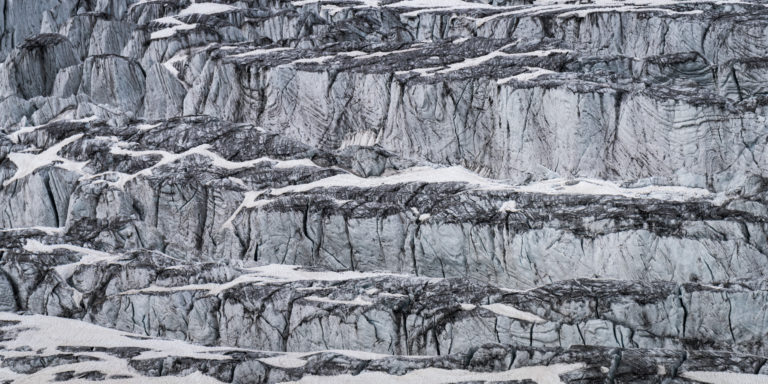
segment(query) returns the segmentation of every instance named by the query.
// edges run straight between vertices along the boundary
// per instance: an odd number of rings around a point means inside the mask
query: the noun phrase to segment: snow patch
[[[504,53],[502,50],[516,44],[514,43],[485,55],[466,59],[460,62],[451,64],[445,69],[438,71],[438,73],[447,73],[463,69],[480,65],[495,58],[502,57],[506,58],[525,57],[543,57],[555,54],[563,54],[568,53],[571,51],[562,49],[542,50],[520,53]]]
[[[191,30],[197,27],[197,24],[179,24],[181,25],[176,25],[172,27],[165,28],[154,32],[150,34],[150,40],[154,40],[168,38],[174,36],[178,31],[182,31]]]
[[[435,384],[484,381],[497,382],[532,380],[539,384],[561,384],[560,375],[584,368],[585,364],[580,363],[576,364],[554,364],[546,366],[535,366],[518,368],[506,371],[496,372],[474,372],[463,370],[456,370],[437,368],[418,369],[399,376],[381,372],[367,371],[354,375],[348,374],[332,376],[319,376],[309,375],[291,383],[309,384],[320,383],[338,383],[353,384],[388,383],[417,384]]]
[[[210,150],[211,146],[208,144],[203,144],[181,153],[176,153],[160,150],[141,150],[137,151],[123,148],[118,144],[110,148],[110,152],[117,155],[124,155],[137,157],[146,156],[160,156],[162,159],[155,164],[136,173],[126,178],[121,178],[117,185],[122,188],[127,181],[140,175],[151,175],[156,168],[172,163],[188,156],[196,155],[204,157],[209,159],[212,166],[230,170],[236,170],[249,168],[261,163],[269,163],[276,168],[317,167],[317,165],[306,159],[292,160],[278,160],[265,157],[239,162],[231,161],[223,158],[218,154]]]
[[[292,48],[281,47],[279,48],[257,49],[238,54],[232,55],[229,57],[250,57],[264,55],[282,51],[289,50]]]
[[[500,209],[501,212],[507,212],[511,213],[515,212],[519,212],[516,201],[512,200],[513,201],[508,201],[503,204],[502,205]]]
[[[170,59],[162,64],[174,77],[178,77],[180,71],[175,67],[175,63],[184,61],[189,57],[183,53],[177,53]]]
[[[547,180],[523,186],[513,187],[518,192],[550,194],[599,195],[612,195],[633,198],[642,198],[677,201],[686,201],[692,199],[712,198],[714,194],[705,189],[677,186],[649,186],[634,188],[627,188],[621,187],[610,181],[582,178],[570,180],[561,178]]]
[[[342,281],[384,276],[394,276],[405,277],[406,275],[387,273],[348,271],[339,272],[323,271],[312,271],[303,269],[299,266],[293,265],[272,264],[264,266],[249,268],[247,270],[251,271],[266,279],[270,279],[274,281],[285,281],[283,282],[312,280],[319,281]]]
[[[481,307],[502,316],[524,321],[532,323],[543,323],[547,321],[541,318],[534,314],[527,312],[522,311],[509,305],[500,303],[493,303],[495,304],[482,305]]]
[[[261,362],[275,367],[287,369],[298,368],[303,367],[308,362],[300,357],[306,356],[303,354],[285,353],[287,354],[264,358],[259,359]]]
[[[140,124],[136,126],[136,129],[140,131],[146,131],[151,130],[158,127],[162,125],[161,123],[156,123],[158,124]]]
[[[207,2],[205,3],[194,3],[189,6],[183,10],[177,15],[182,16],[201,14],[209,15],[228,12],[239,9],[235,7],[227,4],[224,4]]]
[[[688,371],[681,374],[683,378],[689,379],[704,383],[713,384],[731,384],[735,383],[744,384],[768,384],[768,375],[762,375],[728,372],[718,372],[696,371]]]
[[[497,10],[507,9],[507,7],[497,6],[481,3],[477,3],[458,0],[405,0],[394,3],[385,5],[385,7],[396,8],[419,8],[419,10],[409,12],[401,14],[404,17],[413,17],[417,16],[421,13],[439,11],[454,10],[477,9],[499,9]]]
[[[23,247],[27,252],[48,254],[53,253],[60,248],[81,254],[81,258],[78,262],[61,265],[55,267],[56,272],[65,279],[67,279],[72,276],[75,270],[79,265],[94,264],[103,261],[113,260],[116,257],[108,253],[68,244],[55,244],[51,245],[45,244],[33,239],[28,239]]]
[[[17,168],[15,175],[2,184],[6,186],[33,173],[38,169],[49,165],[53,165],[59,168],[79,173],[83,173],[83,168],[88,162],[77,162],[69,160],[59,156],[57,153],[67,145],[81,138],[84,134],[76,134],[65,139],[53,146],[40,153],[36,154],[15,152],[7,154],[7,158],[15,164]]]
[[[350,174],[336,175],[309,183],[284,187],[271,190],[269,194],[273,196],[277,196],[288,193],[305,192],[317,188],[340,187],[347,187],[370,188],[379,186],[415,182],[437,183],[458,182],[488,186],[488,187],[501,185],[469,171],[459,166],[441,168],[421,167],[410,168],[402,172],[387,176],[363,178]]]
[[[352,300],[342,300],[332,299],[325,297],[312,296],[308,296],[304,299],[315,302],[319,302],[333,304],[345,305],[354,306],[369,306],[374,304],[370,301],[365,300],[358,296]]]
[[[506,84],[514,80],[520,82],[530,81],[538,78],[544,75],[553,74],[558,73],[553,71],[541,68],[533,67],[526,67],[527,72],[497,80],[497,84],[500,85]]]
[[[225,291],[244,284],[281,283],[299,281],[343,281],[382,276],[405,276],[388,273],[366,273],[351,271],[342,272],[316,271],[301,270],[299,266],[292,265],[273,264],[265,266],[248,268],[244,269],[246,273],[226,283],[214,283],[192,284],[171,287],[159,286],[152,286],[145,288],[125,291],[120,295],[130,295],[152,293],[188,291],[208,291],[208,295],[215,296]],[[331,303],[353,305],[371,305],[372,303],[359,298],[350,301],[336,300],[311,296],[307,299]]]
[[[170,356],[175,356],[205,359],[231,359],[227,355],[216,353],[221,351],[236,350],[236,348],[214,348],[195,345],[176,340],[152,339],[138,339],[128,333],[98,326],[78,320],[38,315],[19,315],[10,313],[0,312],[0,320],[17,321],[22,323],[7,328],[18,328],[20,333],[15,339],[0,342],[7,350],[30,345],[34,349],[42,349],[49,353],[58,353],[57,348],[61,346],[81,345],[110,348],[121,347],[140,347],[152,349],[143,353],[135,359],[147,359]]]

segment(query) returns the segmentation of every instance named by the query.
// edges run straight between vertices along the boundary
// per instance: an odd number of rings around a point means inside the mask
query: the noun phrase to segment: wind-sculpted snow
[[[768,65],[768,7],[758,0],[470,0],[393,0],[209,1],[176,0],[0,1],[0,382],[230,383],[316,382],[766,383],[768,215]]]

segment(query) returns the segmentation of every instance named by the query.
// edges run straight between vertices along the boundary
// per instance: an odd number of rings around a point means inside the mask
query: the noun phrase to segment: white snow
[[[492,190],[505,190],[529,193],[558,194],[611,195],[622,196],[632,198],[645,198],[678,201],[686,201],[691,199],[714,198],[714,194],[705,189],[677,186],[650,186],[634,188],[623,188],[610,181],[582,178],[576,179],[569,179],[557,178],[520,186],[516,186],[485,178],[460,166],[439,168],[423,167],[413,167],[400,172],[384,176],[363,178],[350,174],[341,174],[308,183],[273,189],[267,195],[277,196],[289,193],[304,192],[318,188],[343,187],[350,187],[369,188],[386,185],[415,182],[440,183],[445,182],[456,182],[468,184],[479,189]],[[516,206],[504,203],[502,210],[516,209]],[[255,204],[258,200],[251,202]]]
[[[421,167],[414,167],[399,173],[386,176],[364,178],[349,174],[337,175],[310,183],[284,187],[271,190],[269,194],[273,196],[278,196],[287,193],[304,192],[317,188],[340,187],[354,187],[367,188],[379,186],[413,182],[426,182],[430,183],[449,182],[462,182],[473,184],[491,186],[498,186],[496,182],[486,179],[459,166],[441,168]]]
[[[497,85],[502,85],[508,83],[513,80],[521,82],[533,80],[544,75],[557,73],[550,70],[534,67],[526,67],[527,72],[497,80]]]
[[[23,315],[4,312],[0,312],[0,321],[12,321],[21,323],[4,327],[13,338],[0,341],[3,356],[34,356],[43,357],[61,353],[58,348],[62,346],[80,346],[109,348],[130,347],[149,349],[134,358],[138,360],[160,358],[170,356],[187,357],[197,359],[208,359],[227,360],[232,358],[224,354],[229,351],[246,351],[246,349],[227,347],[209,347],[192,344],[177,340],[146,338],[137,335],[98,326],[78,320],[39,315]],[[52,382],[56,373],[69,370],[78,372],[97,371],[110,375],[128,375],[132,378],[104,382],[140,384],[178,384],[197,383],[206,384],[219,382],[198,372],[185,376],[171,376],[145,377],[128,365],[126,360],[105,352],[82,352],[78,354],[95,357],[100,360],[45,367],[32,374],[18,375],[6,369],[0,369],[0,377],[7,379],[17,379],[16,383],[34,384],[44,382]],[[276,353],[272,356],[259,359],[264,363],[283,368],[297,368],[306,365],[306,358],[323,352],[314,351],[299,353]],[[361,360],[371,360],[387,358],[391,356],[363,351],[337,350],[322,351],[335,353]],[[552,366],[553,372],[561,372],[565,367]],[[516,373],[534,374],[536,370]],[[428,358],[413,355],[411,358]],[[422,371],[421,375],[430,373]],[[333,376],[326,379],[333,380]]]
[[[400,50],[388,51],[382,51],[364,54],[362,55],[356,55],[354,58],[360,60],[372,58],[388,56],[388,55],[405,53],[410,52],[417,51],[421,49],[421,47],[414,47]]]
[[[397,298],[401,298],[408,297],[407,295],[403,294],[386,292],[382,292],[378,294],[380,295],[378,296]]]
[[[232,214],[224,223],[221,228],[233,228],[233,221],[237,216],[243,209],[248,209],[257,208],[272,201],[270,200],[259,200],[259,197],[266,191],[249,191],[244,194],[243,200],[236,210]]]
[[[307,280],[324,281],[341,281],[359,279],[382,276],[397,276],[404,277],[405,275],[389,273],[348,271],[339,272],[323,271],[312,271],[303,269],[299,266],[294,265],[270,264],[270,265],[248,268],[248,270],[253,272],[265,279],[270,279],[274,281],[303,281]]]
[[[359,5],[350,8],[362,8],[378,7],[380,4],[379,0],[355,0]],[[297,1],[293,1],[291,4],[298,7],[310,4],[318,3],[322,3],[323,0],[301,0]],[[344,7],[349,8],[351,7]]]
[[[280,48],[257,49],[238,54],[232,55],[230,57],[248,57],[264,55],[282,51],[289,50],[292,48],[284,47],[278,47]]]
[[[473,9],[506,9],[507,7],[496,6],[482,3],[476,3],[459,0],[406,0],[386,5],[384,7],[399,8],[418,8],[419,10],[404,13],[400,16],[407,17],[413,17],[417,16],[421,13],[429,12],[439,10],[439,11]]]
[[[714,194],[705,189],[677,186],[649,186],[634,188],[623,188],[610,181],[582,178],[570,180],[560,178],[542,181],[523,186],[514,187],[514,190],[521,192],[551,194],[572,194],[595,195],[613,195],[634,198],[645,198],[676,201],[683,201],[700,198],[712,198]]]
[[[557,16],[560,18],[566,18],[571,17],[584,18],[593,13],[618,12],[624,13],[635,12],[661,12],[670,15],[695,15],[703,13],[703,10],[681,11],[675,11],[670,9],[662,8],[640,7],[626,6],[624,7],[600,8],[595,8],[563,13]]]
[[[264,358],[259,359],[260,361],[273,366],[290,369],[291,368],[298,368],[307,364],[305,358],[316,354],[319,352],[309,352],[295,353],[285,353],[281,355]],[[364,351],[342,350],[327,350],[326,352],[330,352],[340,354],[349,357],[362,360],[373,360],[391,357],[391,355],[378,354]],[[422,356],[410,356],[414,358],[422,358]]]
[[[83,168],[88,162],[77,162],[69,160],[59,156],[58,152],[67,145],[81,138],[84,134],[76,134],[65,139],[53,146],[38,154],[15,152],[8,154],[7,158],[15,164],[17,168],[14,176],[5,181],[2,185],[7,186],[16,180],[21,179],[33,173],[40,168],[49,165],[54,165],[57,167],[75,172],[82,173]]]
[[[320,272],[304,270],[299,266],[278,264],[272,264],[265,266],[246,268],[246,273],[226,283],[216,283],[194,284],[170,287],[160,286],[151,286],[146,288],[126,291],[120,294],[125,295],[162,292],[192,291],[196,290],[208,291],[208,295],[214,296],[234,287],[244,284],[279,283],[297,281],[342,281],[381,276],[405,276],[389,273],[378,273],[349,271],[337,272],[324,271]],[[332,303],[352,305],[371,305],[372,303],[359,298],[351,301],[335,300],[311,296],[307,299]]]
[[[265,281],[260,276],[253,274],[245,274],[225,283],[214,283],[192,284],[171,287],[159,286],[151,286],[146,288],[126,291],[122,292],[121,295],[131,295],[149,293],[169,292],[190,291],[208,291],[207,295],[215,296],[227,290],[243,284],[258,283]]]
[[[181,24],[159,30],[152,33],[151,32],[150,39],[153,40],[167,38],[174,36],[178,31],[191,30],[197,27],[197,24]]]
[[[269,198],[290,193],[299,193],[322,188],[344,187],[371,188],[378,186],[417,182],[437,183],[454,182],[467,184],[470,189],[519,192],[526,193],[585,195],[609,195],[626,197],[675,201],[686,201],[694,199],[708,199],[716,204],[722,204],[724,200],[722,194],[714,194],[705,189],[679,186],[649,186],[633,188],[621,187],[610,181],[583,178],[575,179],[556,178],[525,185],[513,185],[482,177],[460,166],[438,168],[424,167],[414,167],[384,176],[363,178],[352,174],[340,174],[308,183],[288,186],[271,190],[247,192],[241,204],[225,224],[230,226],[234,218],[244,209],[262,207],[274,201]],[[516,202],[507,201],[499,208],[503,212],[516,212],[518,208]],[[421,220],[427,220],[429,216],[421,216]],[[414,212],[418,217],[420,212]]]
[[[7,136],[13,143],[18,144],[20,136],[26,134],[36,131],[36,130],[47,126],[54,122],[66,121],[74,123],[83,123],[92,122],[99,119],[97,116],[92,116],[79,119],[60,118],[56,118],[44,124],[35,126],[28,126],[22,127],[15,132],[11,133]]]
[[[0,232],[8,232],[28,230],[38,230],[43,232],[47,235],[59,235],[65,232],[65,227],[56,227],[34,226],[29,227],[22,227],[4,228],[0,229]]]
[[[152,20],[152,22],[160,24],[173,26],[178,25],[187,25],[187,24],[177,19],[172,16],[167,16],[165,17],[164,17]]]
[[[180,62],[187,60],[188,55],[182,52],[175,54],[172,58],[162,64],[174,77],[178,77],[179,71],[175,68],[175,63]]]
[[[151,130],[160,126],[161,124],[162,123],[159,123],[155,124],[140,124],[136,126],[137,130],[142,131],[146,131]]]
[[[661,12],[671,15],[689,15],[702,13],[698,10],[678,12],[667,8],[662,7],[676,4],[709,3],[743,3],[739,0],[682,0],[678,1],[664,0],[595,0],[589,3],[581,4],[574,4],[569,0],[539,0],[532,6],[519,6],[507,7],[507,11],[498,13],[475,21],[476,26],[479,27],[488,22],[495,19],[507,17],[534,16],[560,12],[557,17],[585,17],[591,13],[610,12]]]
[[[532,313],[522,311],[509,305],[500,303],[496,303],[492,304],[482,305],[480,307],[502,316],[533,323],[542,323],[547,321]],[[465,311],[471,311],[477,308],[475,304],[461,303],[460,308]]]
[[[184,16],[198,14],[215,14],[229,12],[237,9],[236,7],[226,4],[214,3],[207,2],[203,3],[194,3],[189,6],[177,14],[180,16]]]
[[[12,340],[0,342],[7,349],[13,349],[24,346],[30,346],[34,349],[43,349],[48,353],[57,353],[57,346],[72,345],[95,346],[108,348],[119,347],[142,347],[151,349],[136,357],[138,359],[146,359],[171,355],[175,356],[205,359],[229,359],[229,357],[216,352],[236,349],[234,348],[214,348],[195,345],[176,340],[152,339],[135,339],[136,334],[127,338],[128,333],[98,326],[78,320],[69,319],[39,315],[19,315],[10,313],[0,312],[0,320],[21,321],[21,323],[11,327],[20,329],[19,335]]]
[[[308,362],[301,358],[307,355],[306,354],[286,353],[286,354],[270,357],[264,358],[260,358],[259,361],[272,366],[286,369],[297,368],[303,367]]]
[[[493,303],[495,304],[482,305],[481,307],[502,316],[533,323],[542,323],[547,321],[534,314],[527,312],[522,311],[509,305],[500,303]]]
[[[326,303],[343,305],[356,306],[369,306],[374,304],[370,301],[365,300],[358,296],[352,300],[342,300],[332,299],[325,297],[312,296],[308,296],[304,298],[310,301]]]
[[[314,162],[309,159],[280,160],[277,160],[269,158],[260,158],[259,161],[268,161],[272,163],[274,168],[280,169],[284,169],[300,167],[318,167]]]
[[[44,125],[30,126],[23,127],[12,133],[11,133],[7,136],[13,143],[18,144],[19,142],[19,138],[21,135],[33,132],[38,129],[46,126],[48,124],[42,124]]]
[[[508,201],[503,204],[502,205],[500,209],[501,212],[519,212],[516,201],[512,200]]]
[[[290,64],[316,64],[323,63],[336,57],[335,55],[327,55],[325,56],[321,56],[310,58],[297,59]]]
[[[504,57],[508,58],[519,57],[542,57],[554,54],[561,54],[571,52],[568,50],[559,49],[545,50],[540,50],[521,53],[506,53],[501,51],[515,44],[515,42],[498,50],[482,56],[466,59],[460,62],[451,64],[446,68],[437,72],[440,73],[447,73],[463,69],[480,65],[488,61],[498,57]]]
[[[61,346],[83,346],[113,348],[118,347],[136,347],[151,349],[140,354],[136,359],[145,359],[169,356],[176,356],[203,359],[231,359],[220,352],[239,349],[235,348],[216,348],[199,346],[179,341],[156,339],[138,339],[123,332],[101,327],[78,320],[38,315],[21,315],[2,312],[0,316],[1,321],[19,321],[21,323],[5,327],[10,331],[19,333],[9,340],[0,341],[0,348],[5,356],[47,356],[61,353],[57,348]],[[66,371],[84,372],[89,371],[97,371],[110,375],[120,374],[132,376],[132,378],[103,382],[138,384],[184,384],[191,383],[212,384],[221,382],[197,372],[184,376],[145,377],[128,365],[127,360],[102,352],[83,352],[82,354],[98,358],[98,361],[90,361],[45,367],[33,373],[17,376],[15,383],[33,384],[54,381],[56,373]],[[11,378],[6,370],[0,370],[0,377]],[[29,352],[16,348],[28,347],[36,352]]]
[[[93,115],[91,116],[90,116],[78,119],[69,120],[69,122],[78,123],[83,123],[92,122],[98,120],[98,117],[94,115]]]
[[[399,75],[402,74],[415,73],[426,77],[433,76],[438,73],[444,74],[481,65],[495,58],[536,57],[542,57],[554,54],[562,54],[570,52],[569,50],[560,49],[542,50],[537,50],[528,52],[512,53],[502,52],[506,49],[517,45],[516,41],[484,55],[475,57],[467,58],[459,62],[449,64],[446,66],[437,67],[419,68],[395,72]],[[538,68],[525,67],[529,70],[533,71],[498,80],[499,85],[515,79],[522,81],[530,80],[536,77],[553,72]]]
[[[71,277],[78,265],[99,263],[101,261],[115,260],[115,256],[109,254],[104,252],[68,244],[55,244],[51,245],[45,244],[33,239],[28,239],[23,248],[27,251],[33,253],[52,253],[59,249],[64,249],[76,252],[82,255],[81,259],[77,262],[57,266],[55,269],[59,275],[66,279]]]
[[[689,379],[704,383],[713,384],[732,384],[736,383],[743,384],[768,384],[768,375],[760,375],[743,373],[725,372],[690,371],[688,371],[681,374],[683,378]]]
[[[120,188],[129,180],[140,175],[151,175],[156,168],[172,163],[188,156],[196,155],[205,157],[209,159],[212,166],[232,170],[242,169],[252,167],[260,163],[269,162],[274,168],[313,167],[317,167],[317,165],[307,159],[291,160],[279,160],[263,157],[251,160],[240,162],[234,162],[223,158],[218,154],[210,150],[211,146],[208,144],[203,144],[181,153],[176,153],[160,150],[132,150],[123,148],[119,145],[123,143],[119,143],[110,148],[111,153],[119,155],[125,155],[137,157],[144,156],[159,156],[162,158],[157,163],[134,174],[120,180],[117,184]]]
[[[518,368],[506,371],[494,372],[474,372],[463,370],[453,370],[437,368],[430,368],[415,370],[400,376],[392,375],[382,372],[365,371],[355,375],[348,374],[332,376],[306,376],[297,381],[290,383],[312,384],[317,383],[350,384],[390,383],[413,384],[436,384],[465,382],[488,381],[494,382],[501,381],[515,381],[532,380],[539,384],[561,384],[560,375],[583,368],[585,364],[554,364],[547,366],[535,366]]]

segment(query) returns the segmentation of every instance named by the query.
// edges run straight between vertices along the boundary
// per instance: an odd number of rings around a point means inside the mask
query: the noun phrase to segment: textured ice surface
[[[768,330],[768,241],[768,38],[768,7],[758,0],[440,0],[183,1],[179,0],[0,1],[0,382],[232,383],[317,382],[732,383],[765,382]]]

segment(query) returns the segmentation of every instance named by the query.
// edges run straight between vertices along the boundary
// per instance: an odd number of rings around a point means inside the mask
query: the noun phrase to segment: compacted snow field
[[[0,0],[0,383],[92,382],[127,383],[538,383],[768,383],[768,6],[757,0],[223,0]]]

